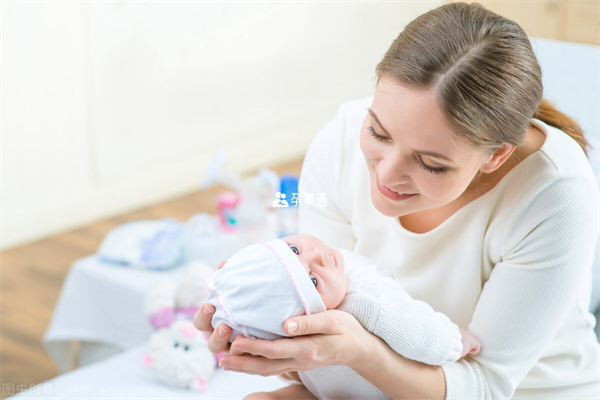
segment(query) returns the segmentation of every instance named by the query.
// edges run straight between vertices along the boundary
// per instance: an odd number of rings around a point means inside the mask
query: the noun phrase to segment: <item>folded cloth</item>
[[[325,311],[325,306],[308,273],[295,254],[283,240],[276,239],[266,242],[262,242],[246,247],[232,256],[223,267],[205,281],[209,290],[208,302],[215,306],[216,310],[211,322],[214,329],[222,322],[233,329],[230,341],[234,340],[236,336],[241,334],[251,338],[274,339],[288,336],[283,329],[283,323],[286,319],[296,315],[309,314]]]
[[[97,252],[101,261],[119,264],[144,269],[166,269],[174,267],[183,262],[183,241],[184,225],[179,221],[169,218],[155,221],[137,221],[124,224],[110,231],[104,239]]]

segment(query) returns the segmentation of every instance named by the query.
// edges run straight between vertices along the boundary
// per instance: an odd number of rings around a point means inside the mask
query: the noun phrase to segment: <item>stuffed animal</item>
[[[144,365],[151,369],[159,380],[169,386],[200,391],[204,391],[207,385],[207,381],[216,368],[217,358],[208,349],[206,336],[195,328],[192,323],[193,316],[200,305],[206,301],[208,292],[203,280],[212,274],[213,270],[202,262],[195,262],[188,265],[181,282],[178,287],[169,279],[161,279],[151,288],[146,297],[145,306],[145,312],[155,331],[150,338],[149,349],[143,361]]]

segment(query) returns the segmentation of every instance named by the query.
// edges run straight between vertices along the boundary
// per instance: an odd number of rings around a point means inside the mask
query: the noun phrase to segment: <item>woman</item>
[[[413,20],[396,39],[377,68],[378,81],[374,98],[345,104],[316,137],[307,154],[302,171],[300,192],[327,193],[327,207],[300,209],[300,231],[317,236],[330,246],[351,248],[389,269],[414,298],[423,300],[481,341],[480,354],[443,368],[425,365],[399,357],[380,339],[368,333],[350,315],[335,310],[286,320],[285,331],[297,337],[273,342],[238,338],[232,345],[230,354],[221,360],[226,369],[267,376],[301,370],[300,377],[317,397],[344,396],[360,398],[360,389],[346,381],[341,389],[323,381],[319,367],[344,364],[392,398],[597,398],[599,349],[593,330],[594,319],[588,312],[594,247],[598,234],[598,189],[585,154],[586,142],[577,124],[542,100],[541,72],[526,35],[518,25],[475,4],[453,3],[435,9]],[[226,350],[230,329],[222,325],[211,335],[210,346],[213,351]],[[194,319],[197,327],[210,333],[211,307],[202,307]]]

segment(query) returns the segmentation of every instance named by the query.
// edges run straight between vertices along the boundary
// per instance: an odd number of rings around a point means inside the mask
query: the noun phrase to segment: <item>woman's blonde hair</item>
[[[454,131],[479,148],[493,152],[505,142],[516,146],[522,143],[531,118],[537,118],[566,132],[586,151],[587,143],[578,124],[544,100],[540,67],[534,54],[528,36],[518,24],[486,9],[478,3],[450,3],[429,11],[410,22],[395,40],[376,69],[378,79],[389,77],[409,87],[435,90],[441,107],[451,124]]]

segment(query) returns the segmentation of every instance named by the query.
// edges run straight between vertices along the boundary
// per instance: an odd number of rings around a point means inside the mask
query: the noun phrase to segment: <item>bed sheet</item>
[[[142,364],[143,357],[146,351],[145,344],[123,352],[105,360],[64,374],[12,396],[11,400],[70,399],[82,400],[87,399],[227,399],[241,399],[248,394],[259,391],[271,391],[288,385],[277,377],[264,377],[225,371],[219,368],[209,379],[206,391],[201,393],[187,390],[170,388],[160,383],[154,376],[151,370],[146,369]]]

